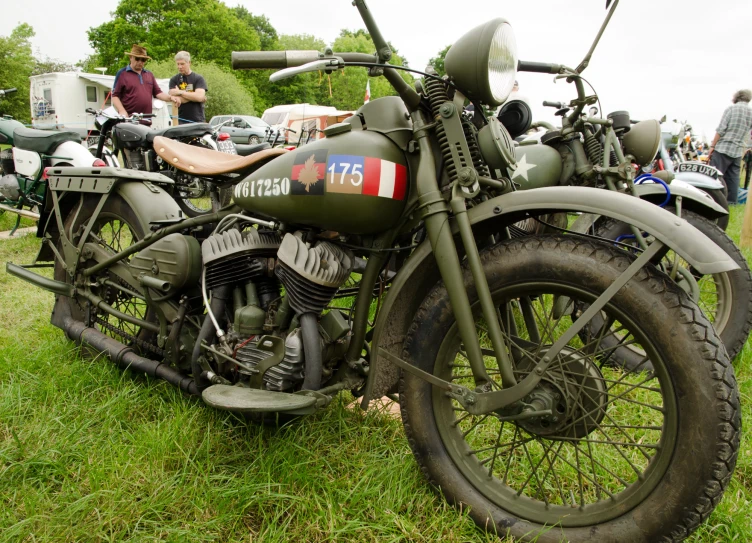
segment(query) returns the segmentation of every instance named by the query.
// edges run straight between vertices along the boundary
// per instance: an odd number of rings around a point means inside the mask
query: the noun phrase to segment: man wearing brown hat
[[[144,68],[146,61],[150,59],[145,48],[134,44],[130,52],[124,53],[130,57],[129,65],[119,70],[116,74],[112,92],[112,104],[121,115],[128,116],[134,113],[152,114],[152,97],[165,101],[174,101],[175,97],[163,92],[158,85],[153,73]]]

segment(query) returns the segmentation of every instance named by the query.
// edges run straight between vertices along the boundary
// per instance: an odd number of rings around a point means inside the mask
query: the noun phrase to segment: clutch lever
[[[323,70],[328,73],[338,69],[344,68],[345,65],[344,60],[338,57],[331,57],[329,58],[321,59],[298,66],[280,70],[271,74],[269,78],[270,82],[274,82],[294,76],[303,73]]]

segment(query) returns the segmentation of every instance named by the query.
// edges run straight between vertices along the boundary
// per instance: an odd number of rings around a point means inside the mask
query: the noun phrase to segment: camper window
[[[262,120],[271,125],[278,124],[282,122],[287,114],[286,112],[282,113],[278,112],[268,112],[263,115]]]
[[[97,97],[97,88],[94,86],[87,86],[86,89],[87,97],[87,101],[90,102],[94,102],[94,103],[98,102]]]
[[[49,104],[52,102],[51,89],[44,89],[43,92],[43,97],[45,101]]]

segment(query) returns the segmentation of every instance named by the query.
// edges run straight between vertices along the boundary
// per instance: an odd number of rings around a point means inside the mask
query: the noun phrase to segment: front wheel
[[[601,324],[586,337],[575,335],[550,365],[535,389],[516,406],[481,415],[471,415],[445,392],[408,373],[401,373],[399,394],[404,426],[413,454],[430,482],[452,503],[467,510],[478,525],[503,537],[544,542],[678,541],[694,531],[718,503],[735,467],[740,435],[739,397],[732,367],[717,335],[693,302],[665,276],[651,267],[642,269],[599,313]],[[482,252],[481,259],[500,318],[507,352],[511,355],[517,382],[522,381],[580,314],[580,309],[592,303],[632,263],[632,256],[603,244],[567,237],[532,236],[503,242]],[[444,283],[438,283],[422,303],[408,333],[402,355],[408,362],[445,380],[474,389],[474,382]],[[614,350],[600,340],[616,334],[622,344],[639,346],[653,371],[626,371],[606,363]],[[486,366],[495,389],[501,388],[499,369],[490,344],[469,270],[464,273]],[[548,413],[520,419],[519,414],[534,405]],[[566,308],[557,308],[560,300],[568,300]]]
[[[251,135],[248,142],[250,144],[259,144],[261,141],[260,137],[255,135]]]
[[[695,292],[695,300],[713,325],[724,344],[732,360],[741,352],[752,328],[752,276],[746,260],[737,246],[718,226],[708,219],[691,211],[683,210],[682,217],[708,237],[728,254],[739,265],[741,269],[709,275],[701,275],[680,258],[678,265],[692,276],[677,274],[677,281],[695,279],[700,292]],[[627,224],[610,219],[605,219],[596,226],[596,235],[626,243],[635,243],[634,237]],[[626,349],[621,349],[622,356],[627,367],[631,365],[630,360],[639,359],[639,354],[629,354]],[[665,271],[672,271],[674,254],[670,253],[661,264]],[[675,208],[667,207],[666,210],[676,214]]]

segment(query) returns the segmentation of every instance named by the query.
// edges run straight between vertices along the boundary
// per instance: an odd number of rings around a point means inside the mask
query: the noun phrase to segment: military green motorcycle
[[[71,168],[50,170],[51,220],[46,223],[44,243],[34,265],[7,264],[8,273],[57,294],[51,321],[73,340],[108,355],[117,364],[164,379],[213,406],[259,418],[305,416],[325,407],[339,391],[351,391],[366,407],[371,399],[398,391],[405,430],[415,457],[430,482],[486,530],[535,541],[678,541],[696,529],[718,503],[735,467],[740,431],[739,397],[732,367],[720,340],[695,303],[651,262],[671,249],[704,274],[735,270],[733,259],[687,222],[636,198],[591,188],[552,187],[531,191],[508,192],[516,163],[506,128],[491,118],[479,130],[460,115],[467,97],[479,104],[499,105],[510,91],[516,71],[534,66],[518,60],[511,25],[500,18],[476,28],[459,40],[447,54],[448,82],[430,76],[412,88],[388,62],[391,51],[363,0],[354,1],[378,50],[375,55],[305,51],[233,53],[235,68],[282,68],[272,79],[353,65],[385,77],[399,95],[370,101],[345,123],[327,127],[327,137],[292,151],[273,149],[242,158],[238,169],[257,167],[234,187],[234,207],[183,221],[174,200],[161,187],[171,181],[158,174],[114,169]],[[636,256],[587,236],[553,235],[509,238],[510,224],[554,211],[594,213],[630,223],[651,234],[651,243]],[[194,148],[157,137],[154,147],[164,159],[187,170],[227,168],[227,155],[195,155]],[[603,344],[615,337],[621,346],[639,346],[652,370],[626,372],[607,363],[615,348]],[[384,271],[393,255],[404,256],[389,289],[372,304]],[[360,277],[357,295],[336,305],[332,300],[353,275]],[[54,266],[54,279],[37,274],[32,266]],[[427,240],[415,244],[415,228],[424,228]]]

